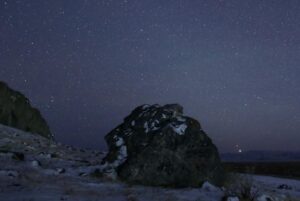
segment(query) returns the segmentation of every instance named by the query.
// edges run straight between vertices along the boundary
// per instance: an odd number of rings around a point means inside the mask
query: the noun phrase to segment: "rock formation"
[[[0,124],[2,124],[40,135],[53,140],[53,137],[48,126],[46,122],[37,109],[32,107],[28,99],[24,95],[19,92],[15,91],[10,88],[4,83],[0,81]]]
[[[107,171],[114,169],[116,171],[119,178],[130,183],[137,183],[146,185],[178,187],[195,186],[200,186],[203,182],[208,181],[214,184],[220,184],[222,181],[223,170],[221,166],[219,155],[216,147],[211,140],[202,129],[198,121],[192,118],[183,115],[183,108],[177,104],[170,104],[163,106],[157,105],[143,105],[136,108],[130,115],[125,118],[123,123],[106,135],[105,138],[109,147],[109,151],[103,161],[103,165],[106,167]]]

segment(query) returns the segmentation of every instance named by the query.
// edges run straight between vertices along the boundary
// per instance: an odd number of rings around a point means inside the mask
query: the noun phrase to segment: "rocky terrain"
[[[228,194],[226,189],[215,187],[207,182],[201,186],[193,188],[180,188],[180,189],[156,187],[147,187],[139,185],[132,185],[113,180],[110,174],[102,173],[103,167],[100,163],[105,154],[97,151],[79,149],[69,146],[60,144],[43,137],[5,126],[0,125],[0,201],[48,201],[59,200],[82,201],[191,201],[220,201],[224,195]],[[300,197],[300,181],[258,176],[251,176],[253,179],[253,184],[261,192],[255,201],[299,201]],[[226,200],[236,201],[240,200],[235,197],[231,197]]]
[[[136,108],[130,115],[125,118],[123,123],[105,136],[109,149],[107,153],[97,151],[81,149],[55,142],[48,126],[38,110],[31,107],[28,99],[20,93],[11,89],[5,84],[0,81],[0,201],[19,201],[52,200],[91,201],[95,200],[108,201],[151,201],[249,201],[296,201],[300,196],[300,181],[231,173],[226,175],[222,166],[217,148],[202,129],[200,124],[197,120],[183,115],[183,109],[179,104],[157,105],[143,105]]]
[[[109,170],[112,168],[116,170],[119,177],[126,182],[148,185],[174,187],[196,187],[201,185],[206,181],[221,186],[224,173],[221,164],[217,148],[202,129],[198,121],[190,117],[183,115],[183,107],[177,104],[170,104],[162,106],[156,104],[154,105],[142,105],[133,110],[131,114],[125,118],[123,123],[110,132],[105,138],[109,147],[109,152],[104,159],[104,165]]]
[[[38,109],[34,108],[30,105],[30,101],[22,94],[19,92],[14,90],[9,87],[5,83],[0,81],[0,123],[6,125],[20,129],[29,132],[38,134],[50,139],[54,138],[53,137],[48,126],[46,122],[40,113]]]

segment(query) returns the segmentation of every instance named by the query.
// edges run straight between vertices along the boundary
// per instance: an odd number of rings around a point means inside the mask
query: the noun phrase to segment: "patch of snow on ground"
[[[201,189],[207,191],[211,192],[215,191],[219,191],[221,189],[217,187],[206,181],[206,182],[203,183]]]
[[[300,180],[289,179],[273,177],[269,176],[264,176],[254,175],[252,176],[255,183],[262,188],[264,188],[264,191],[269,192],[285,195],[289,196],[294,197],[300,198]],[[291,187],[291,189],[279,189],[278,187],[283,184],[287,185]]]
[[[0,201],[25,201],[34,200],[51,201],[55,200],[74,201],[127,201],[131,200],[148,201],[220,201],[225,194],[220,188],[215,187],[208,183],[204,184],[202,188],[187,188],[177,189],[153,187],[148,187],[136,185],[128,185],[119,181],[114,181],[108,180],[116,178],[116,172],[109,168],[110,164],[101,165],[103,154],[99,155],[92,151],[75,149],[70,149],[66,146],[48,140],[42,137],[6,127],[0,125],[0,142],[1,146],[0,163]],[[259,186],[262,196],[269,196],[276,197],[278,201],[284,201],[284,196],[292,198],[290,200],[300,200],[300,180],[285,179],[263,176],[257,176],[249,175],[253,178],[255,186]],[[120,154],[119,158],[121,162],[127,156],[127,149],[125,145],[120,145],[119,150]],[[18,152],[26,154],[23,161],[12,159],[12,152]],[[98,169],[102,170],[106,167],[105,177],[96,177],[91,174]],[[30,165],[32,160],[38,160],[41,164],[40,168],[35,168]],[[283,184],[293,187],[290,189],[278,189],[278,186]],[[54,154],[55,152],[56,157],[47,157],[48,154]],[[27,145],[34,148],[27,151]],[[230,201],[237,201],[232,198]]]

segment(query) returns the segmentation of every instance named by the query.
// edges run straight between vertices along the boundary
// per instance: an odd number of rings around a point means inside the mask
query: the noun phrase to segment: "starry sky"
[[[180,103],[184,108],[185,114],[193,117],[200,121],[204,129],[213,140],[221,152],[232,152],[238,149],[249,150],[299,150],[300,136],[300,0],[247,0],[243,1],[229,0],[163,0],[55,0],[51,1],[29,0],[0,0],[0,80],[7,82],[11,87],[24,93],[31,101],[33,105],[41,110],[57,140],[71,145],[102,150],[107,148],[103,136],[116,126],[137,106],[146,103],[153,104]]]

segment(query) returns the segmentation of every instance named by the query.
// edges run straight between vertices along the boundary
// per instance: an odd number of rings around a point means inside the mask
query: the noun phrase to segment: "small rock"
[[[282,194],[274,193],[276,194],[263,194],[256,199],[254,200],[257,201],[282,201],[289,200],[286,195]]]
[[[33,140],[36,144],[40,144],[40,140],[36,138],[33,139]]]
[[[84,172],[80,172],[78,175],[82,177],[84,177],[88,176],[88,173]]]
[[[239,198],[237,197],[227,197],[226,201],[239,201]]]
[[[51,154],[47,154],[46,157],[49,158],[57,158],[58,155],[54,153],[49,153]]]
[[[34,167],[40,167],[41,165],[41,163],[37,160],[35,160],[31,162],[31,165]]]
[[[292,190],[292,187],[286,184],[282,184],[278,186],[277,189],[291,190]]]
[[[103,177],[103,172],[99,171],[101,170],[97,168],[98,169],[96,169],[92,172],[91,172],[90,176],[93,177],[99,177],[97,178],[102,177]]]
[[[45,152],[41,152],[40,151],[39,156],[45,156]]]
[[[24,161],[24,154],[19,152],[15,152],[14,154],[13,152],[12,159],[20,161]]]
[[[16,171],[9,171],[8,174],[9,177],[11,177],[15,178],[19,176],[19,173]]]
[[[271,196],[263,194],[264,195],[259,196],[256,200],[257,201],[275,201]]]
[[[18,183],[14,183],[8,186],[13,187],[20,187],[22,185]]]
[[[206,191],[211,192],[217,191],[221,190],[210,183],[206,181],[207,182],[204,182],[201,188]]]
[[[19,176],[19,173],[17,171],[9,170],[0,170],[0,175],[3,176],[1,175],[15,178]]]
[[[57,168],[56,171],[57,174],[62,174],[66,172],[67,171],[63,168]]]

